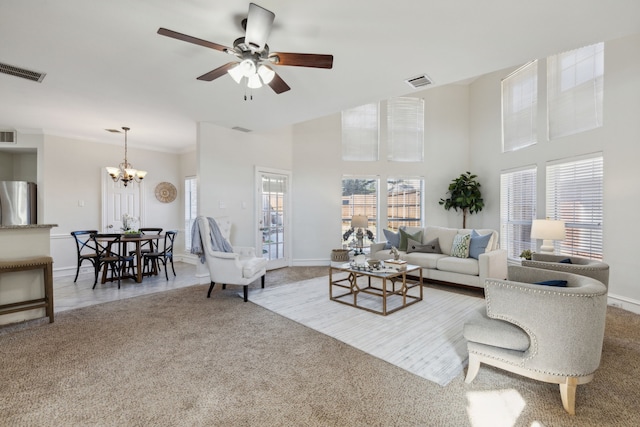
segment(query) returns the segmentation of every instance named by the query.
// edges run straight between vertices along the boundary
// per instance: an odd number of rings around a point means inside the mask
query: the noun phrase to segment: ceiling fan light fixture
[[[242,79],[244,75],[240,66],[240,64],[238,64],[234,67],[230,68],[227,72],[233,79],[236,83],[240,84]]]
[[[238,67],[242,73],[242,75],[248,78],[256,74],[256,66],[255,62],[251,59],[244,59],[238,66]]]
[[[258,69],[258,74],[262,80],[263,84],[268,84],[272,81],[275,76],[275,72],[269,67],[265,65],[261,65]]]
[[[262,87],[262,83],[258,74],[253,74],[252,76],[248,77],[247,87],[251,88],[252,89],[257,89],[261,87]]]

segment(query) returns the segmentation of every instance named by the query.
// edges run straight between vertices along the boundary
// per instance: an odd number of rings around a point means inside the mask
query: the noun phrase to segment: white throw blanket
[[[213,251],[224,252],[233,252],[233,248],[229,242],[224,238],[214,218],[208,217],[207,218],[209,225],[211,246]],[[199,256],[201,263],[205,263],[205,252],[203,248],[203,242],[201,238],[198,221],[196,220],[193,224],[191,232],[191,253]]]

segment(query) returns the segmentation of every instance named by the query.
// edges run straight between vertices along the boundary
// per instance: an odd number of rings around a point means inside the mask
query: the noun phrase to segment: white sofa
[[[451,255],[455,236],[459,235],[472,234],[472,229],[459,229],[431,226],[425,227],[408,227],[404,229],[409,235],[415,235],[418,231],[422,231],[421,243],[424,244],[437,239],[441,253],[429,253],[409,251],[399,251],[400,259],[404,260],[411,264],[422,267],[423,280],[430,280],[483,288],[486,278],[507,279],[507,252],[498,248],[498,232],[490,229],[475,229],[476,233],[481,236],[491,234],[484,253],[476,254],[478,259],[471,257],[463,258]],[[378,242],[371,245],[369,257],[380,260],[386,260],[394,258],[391,249],[385,249],[386,242]]]

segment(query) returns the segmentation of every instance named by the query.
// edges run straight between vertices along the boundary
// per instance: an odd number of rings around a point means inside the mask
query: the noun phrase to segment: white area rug
[[[329,300],[329,276],[271,288],[252,290],[248,293],[250,301],[281,315],[334,338],[442,386],[446,385],[462,371],[467,362],[466,340],[462,336],[463,325],[470,315],[485,304],[483,299],[425,287],[424,300],[386,316],[379,315]],[[417,295],[419,289],[413,288],[410,293]]]

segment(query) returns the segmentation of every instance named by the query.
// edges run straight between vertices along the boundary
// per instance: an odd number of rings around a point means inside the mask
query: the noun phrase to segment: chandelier
[[[125,141],[124,162],[120,163],[118,167],[105,167],[109,175],[110,175],[114,182],[122,181],[125,187],[131,181],[139,182],[143,180],[147,173],[147,171],[138,170],[134,169],[127,159],[127,134],[130,129],[129,127],[122,127],[125,133]]]

